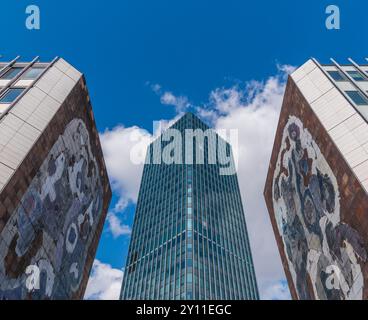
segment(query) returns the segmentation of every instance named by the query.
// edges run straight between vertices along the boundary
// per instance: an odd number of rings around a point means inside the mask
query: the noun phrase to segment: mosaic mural
[[[10,217],[0,235],[0,299],[59,299],[70,298],[79,288],[83,277],[84,267],[92,240],[102,213],[103,199],[103,189],[100,181],[98,164],[91,148],[89,133],[83,121],[79,119],[74,119],[67,126],[64,132],[56,141],[14,212]]]
[[[283,132],[282,141],[273,178],[273,204],[278,231],[282,239],[284,252],[287,259],[293,283],[299,299],[362,299],[363,291],[363,277],[360,263],[367,261],[367,253],[361,237],[358,232],[341,220],[340,205],[340,198],[337,180],[323,155],[309,132],[298,118],[290,116]]]

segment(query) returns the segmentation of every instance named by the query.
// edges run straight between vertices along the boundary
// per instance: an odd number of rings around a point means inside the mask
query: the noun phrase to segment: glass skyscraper
[[[258,291],[238,182],[236,174],[224,175],[220,173],[219,154],[214,164],[210,164],[209,137],[202,144],[194,137],[193,164],[186,162],[169,164],[165,163],[155,163],[153,159],[157,143],[164,147],[173,141],[164,141],[159,138],[148,147],[147,158],[150,163],[145,163],[138,199],[132,234],[121,292],[121,299],[151,299],[158,300],[199,299],[203,300],[218,299],[259,299]],[[191,113],[187,113],[171,127],[181,133],[183,138],[179,147],[180,140],[175,142],[184,156],[188,151],[183,139],[186,129],[209,130],[208,126]],[[222,142],[225,146],[225,152],[232,159],[230,145],[220,138],[214,131],[210,130],[216,139],[216,147]],[[198,164],[199,150],[203,151],[205,164]],[[199,149],[195,147],[198,141]]]

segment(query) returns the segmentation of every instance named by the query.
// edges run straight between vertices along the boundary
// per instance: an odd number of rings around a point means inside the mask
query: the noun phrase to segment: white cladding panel
[[[339,90],[335,86],[332,82],[320,69],[312,60],[308,60],[303,66],[295,71],[291,76],[299,89],[306,99],[337,147],[340,151],[364,188],[368,193],[368,124]],[[347,82],[342,85],[347,89],[354,89],[353,85]]]
[[[81,73],[74,68],[63,59],[59,59],[42,77],[8,112],[0,121],[0,191],[2,190],[18,167],[49,123],[82,75]],[[5,111],[10,105],[0,105],[0,112]]]

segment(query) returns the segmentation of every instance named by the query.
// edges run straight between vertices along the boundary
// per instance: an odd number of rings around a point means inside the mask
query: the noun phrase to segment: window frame
[[[23,94],[26,89],[26,87],[9,87],[11,88],[7,88],[0,96],[0,105],[3,104],[11,104],[19,98],[19,96]],[[3,98],[7,96],[12,90],[21,90],[21,92],[11,101],[3,101]]]
[[[360,82],[367,82],[368,80],[368,78],[359,71],[357,70],[349,70],[345,72],[355,81]],[[352,75],[353,73],[358,74],[361,78],[362,79],[357,79]]]
[[[0,75],[0,80],[6,80],[10,81],[16,78],[24,69],[24,67],[18,66],[13,66],[9,68]],[[19,73],[18,71],[16,74],[9,78],[10,77],[6,77],[7,75],[15,69],[19,69]]]
[[[46,69],[46,67],[38,66],[33,66],[28,69],[21,75],[20,80],[33,80],[33,81],[37,79]],[[33,78],[29,78],[28,79],[27,74],[31,72],[36,69],[41,70],[41,72],[36,75],[37,76]]]
[[[350,80],[345,76],[345,74],[344,73],[338,70],[328,70],[327,72],[332,79],[337,82],[345,82]],[[334,73],[337,74],[341,76],[341,79],[335,79],[335,77],[330,73]]]
[[[368,98],[366,97],[360,92],[356,90],[349,90],[345,91],[345,93],[349,98],[352,102],[358,106],[363,106],[368,105]],[[364,103],[360,103],[354,100],[354,99],[351,94],[356,94],[361,98]]]

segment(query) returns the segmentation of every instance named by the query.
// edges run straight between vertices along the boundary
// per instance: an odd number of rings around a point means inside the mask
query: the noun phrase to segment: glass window
[[[352,99],[355,104],[360,105],[368,105],[368,99],[359,92],[357,91],[346,91],[346,94]]]
[[[367,78],[360,73],[361,72],[355,71],[347,71],[348,74],[356,81],[367,81]]]
[[[1,76],[1,79],[10,80],[17,76],[23,69],[22,67],[13,67],[11,68]]]
[[[192,221],[190,218],[187,222],[187,228],[188,230],[192,230]]]
[[[0,98],[0,103],[12,103],[24,90],[24,88],[12,88],[8,90],[7,90],[4,95]]]
[[[345,76],[344,74],[339,71],[328,71],[328,74],[336,81],[348,81],[348,80]]]
[[[187,282],[191,283],[192,281],[192,275],[193,274],[189,273],[187,275]]]
[[[29,69],[21,76],[21,79],[28,80],[33,80],[37,78],[45,69],[46,68],[38,67],[33,67]]]

